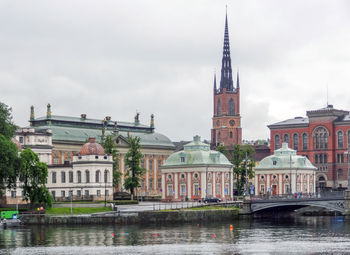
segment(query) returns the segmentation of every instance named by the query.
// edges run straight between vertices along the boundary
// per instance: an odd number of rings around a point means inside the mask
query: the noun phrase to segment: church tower
[[[237,71],[237,74],[236,86],[234,86],[232,71],[230,52],[229,37],[227,16],[226,12],[224,40],[220,86],[221,87],[217,88],[216,81],[216,73],[214,76],[214,89],[213,93],[214,99],[214,105],[213,122],[211,133],[211,147],[214,148],[221,144],[230,148],[235,144],[241,144],[242,142],[241,115],[240,117],[240,94],[239,75]]]

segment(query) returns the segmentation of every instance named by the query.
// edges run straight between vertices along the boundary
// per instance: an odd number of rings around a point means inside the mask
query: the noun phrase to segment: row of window
[[[168,184],[167,187],[167,196],[171,196],[175,195],[175,191],[173,189],[173,184]],[[195,196],[199,196],[200,186],[199,188],[199,183],[194,183],[193,186],[193,195]],[[180,187],[180,196],[186,196],[186,184],[181,184]],[[221,183],[217,183],[216,190],[216,196],[221,195]],[[207,195],[210,196],[212,195],[212,185],[210,184],[208,184],[207,191]],[[229,195],[229,184],[227,183],[225,184],[224,195]]]
[[[101,171],[99,170],[98,169],[95,173],[95,181],[96,183],[100,183],[102,181],[101,178]],[[69,183],[73,183],[74,181],[74,176],[73,171],[69,171],[68,174],[68,181]],[[82,183],[82,173],[81,171],[77,171],[76,175],[77,181],[77,183]],[[90,172],[91,171],[87,170],[85,172],[85,181],[86,183],[90,183]],[[61,174],[61,183],[66,183],[66,172],[62,171]],[[52,183],[57,183],[57,172],[52,172]],[[110,171],[106,170],[104,172],[104,178],[103,182],[108,182],[108,176],[109,172]]]
[[[154,183],[152,178],[149,179],[149,184],[148,189],[153,189],[153,183]],[[145,179],[142,179],[141,182],[141,188],[144,189],[145,189]],[[158,185],[158,189],[161,189],[161,178],[159,178],[157,183]]]
[[[70,189],[67,193],[66,190],[61,190],[61,198],[66,198],[66,194],[68,199],[69,198],[73,196],[82,197],[83,197],[83,195],[82,190],[76,190],[75,195],[74,192],[71,190]],[[84,189],[84,197],[88,197],[90,196],[90,192],[87,188],[85,191]],[[96,192],[96,196],[99,197],[102,195],[101,190],[97,190]],[[56,191],[51,191],[53,198],[56,198]],[[109,190],[105,190],[105,196],[109,196]]]
[[[235,114],[235,109],[234,102],[233,98],[231,98],[228,103],[228,115],[230,116],[234,116]],[[217,116],[221,116],[222,109],[221,104],[221,102],[219,98],[217,105]]]
[[[328,147],[328,140],[329,134],[327,129],[323,127],[317,127],[313,133],[313,141],[314,149],[327,149]],[[337,134],[337,148],[342,149],[344,148],[344,135],[343,131],[338,131]],[[299,149],[299,135],[295,133],[292,137],[292,147],[293,149],[298,151]],[[307,150],[308,148],[308,134],[303,132],[302,137],[302,150]],[[281,143],[281,139],[279,134],[276,134],[274,139],[275,141],[275,150],[280,148]],[[283,137],[283,141],[284,143],[288,143],[288,147],[290,144],[290,139],[289,134],[284,134]],[[347,133],[347,143],[349,149],[350,147],[350,129]]]
[[[154,168],[154,160],[150,159],[149,161],[149,165],[148,170],[153,170]],[[141,167],[144,168],[145,168],[145,160],[141,160]],[[162,160],[160,159],[156,162],[158,162],[158,169],[162,164]]]

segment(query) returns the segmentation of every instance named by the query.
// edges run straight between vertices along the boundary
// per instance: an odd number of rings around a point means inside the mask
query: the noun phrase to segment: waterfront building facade
[[[297,151],[297,154],[305,156],[317,167],[316,178],[316,187],[318,191],[334,189],[342,189],[347,187],[348,170],[350,162],[350,157],[348,153],[350,148],[350,118],[349,111],[335,109],[331,104],[326,107],[321,109],[308,111],[306,113],[307,117],[297,117],[279,122],[268,126],[270,130],[271,142],[271,153],[280,148],[283,142],[287,143],[290,147]]]
[[[39,154],[42,161],[53,167],[57,168],[72,165],[74,160],[74,156],[78,156],[82,147],[90,137],[94,137],[97,143],[101,143],[107,135],[113,135],[118,150],[120,154],[119,165],[119,169],[122,173],[121,181],[114,191],[124,191],[123,183],[125,174],[127,170],[125,166],[125,155],[129,149],[128,136],[136,136],[140,138],[142,158],[141,165],[146,171],[140,182],[140,187],[136,189],[137,195],[148,196],[161,196],[161,174],[159,168],[170,154],[174,152],[175,147],[168,137],[162,134],[155,132],[154,119],[154,114],[151,115],[149,126],[140,123],[139,114],[135,115],[134,122],[121,122],[112,121],[111,117],[107,116],[103,120],[93,119],[89,119],[85,113],[79,117],[59,116],[51,115],[51,105],[48,103],[46,116],[35,118],[34,111],[34,107],[31,107],[30,122],[30,127],[20,128],[15,136],[23,148],[29,147]],[[41,137],[40,134],[44,134],[48,137]],[[51,154],[46,151],[51,149]],[[40,154],[45,151],[45,156]]]
[[[176,152],[169,156],[169,157],[161,168],[162,178],[162,201],[196,201],[208,197],[216,197],[225,200],[230,200],[232,197],[233,180],[232,165],[228,160],[225,155],[217,151],[210,150],[210,145],[201,142],[199,136],[195,136],[193,141],[185,145],[183,150]]]
[[[262,195],[268,193],[271,195],[286,195],[295,193],[310,194],[315,194],[316,178],[316,167],[304,156],[297,155],[296,150],[290,149],[287,143],[282,143],[282,148],[275,150],[273,155],[263,158],[255,168],[255,195]]]
[[[239,75],[237,71],[237,74],[236,86],[234,86],[231,62],[230,52],[229,37],[227,15],[226,14],[223,52],[220,85],[218,88],[216,82],[216,75],[214,75],[214,87],[213,91],[214,105],[214,111],[212,119],[211,142],[211,149],[221,144],[230,147],[235,144],[242,144],[242,134],[240,110],[240,92]]]

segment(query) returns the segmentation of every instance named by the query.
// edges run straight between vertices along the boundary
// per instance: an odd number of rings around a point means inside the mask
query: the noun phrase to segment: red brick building
[[[218,89],[216,83],[216,74],[214,78],[214,92],[213,90],[214,101],[213,127],[211,131],[211,147],[213,148],[221,144],[229,147],[235,144],[242,144],[242,135],[240,111],[240,96],[239,77],[237,71],[237,77],[236,86],[234,86],[231,63],[228,28],[227,15],[226,16],[224,41],[220,86]]]
[[[271,142],[271,153],[280,148],[283,142],[288,143],[290,148],[296,150],[298,155],[305,155],[317,167],[316,178],[316,185],[317,191],[328,189],[337,189],[347,187],[348,169],[350,165],[349,156],[347,153],[350,148],[350,118],[349,111],[334,109],[332,105],[328,105],[325,109],[307,111],[307,118],[301,117],[297,117],[273,124],[268,126],[270,130]]]

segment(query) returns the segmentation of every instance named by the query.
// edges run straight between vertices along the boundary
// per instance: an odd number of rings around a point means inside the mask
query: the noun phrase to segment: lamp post
[[[350,156],[350,151],[346,151],[345,150],[344,155],[347,155],[347,163],[348,169],[347,173],[348,175],[348,179],[347,177],[348,181],[347,190],[350,190],[350,160],[349,162]]]
[[[248,158],[247,153],[246,151],[246,156],[244,161],[245,167],[245,193],[246,197],[248,192],[249,194],[248,187],[248,178],[247,163],[251,162],[250,161]]]
[[[71,202],[70,211],[72,215],[72,200],[73,194],[73,190],[70,190],[70,198]]]
[[[107,196],[106,195],[106,191],[107,177],[107,169],[105,169],[104,174],[105,189],[105,193],[104,191],[105,195],[105,206],[106,208],[106,203],[107,199],[106,201]]]

